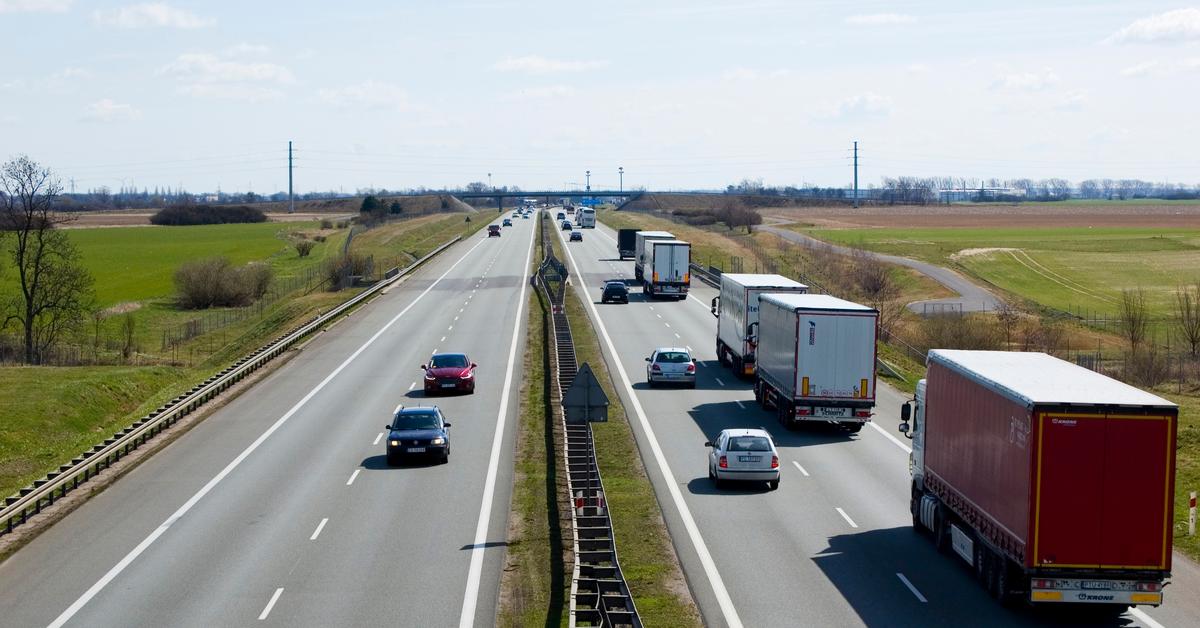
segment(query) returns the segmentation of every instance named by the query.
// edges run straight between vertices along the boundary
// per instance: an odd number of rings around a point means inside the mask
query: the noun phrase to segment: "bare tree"
[[[1005,347],[1010,346],[1013,340],[1013,336],[1021,317],[1020,311],[1007,301],[999,301],[996,313],[996,318],[1003,335]]]
[[[1196,357],[1200,348],[1200,280],[1191,286],[1182,285],[1177,289],[1175,306],[1176,314],[1176,331],[1181,339],[1189,345],[1191,356]]]
[[[1122,297],[1120,305],[1119,317],[1120,327],[1125,338],[1129,343],[1131,352],[1136,354],[1146,337],[1149,321],[1149,314],[1145,299],[1145,292],[1140,286],[1139,288],[1122,290]]]
[[[9,253],[18,278],[18,294],[6,303],[6,316],[0,328],[15,320],[22,326],[25,361],[31,364],[40,363],[45,354],[65,333],[81,324],[91,300],[92,278],[81,265],[78,252],[65,232],[57,227],[74,219],[54,211],[55,198],[61,193],[61,184],[50,171],[25,156],[19,156],[0,166],[0,186],[3,190],[0,212],[0,228],[11,241]]]

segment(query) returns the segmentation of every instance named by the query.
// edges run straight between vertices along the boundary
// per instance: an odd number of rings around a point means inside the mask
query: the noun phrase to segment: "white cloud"
[[[0,0],[0,13],[25,13],[48,12],[60,13],[68,11],[72,3],[72,0]]]
[[[885,116],[890,115],[892,108],[892,102],[890,98],[870,92],[869,92],[847,98],[834,105],[829,117],[840,118],[855,118]]]
[[[1080,111],[1084,109],[1089,102],[1090,98],[1087,92],[1083,90],[1074,90],[1069,92],[1054,103],[1054,109],[1062,111]]]
[[[268,53],[271,50],[268,46],[260,44],[252,44],[243,42],[226,48],[223,52],[224,56],[231,57],[241,55],[259,55]]]
[[[887,13],[878,13],[874,14],[864,14],[851,16],[846,18],[845,23],[853,25],[865,25],[869,26],[882,25],[888,25],[911,24],[916,22],[917,18],[913,16],[905,14]]]
[[[507,72],[522,72],[530,74],[543,74],[569,72],[576,72],[602,68],[608,65],[607,61],[594,60],[586,61],[573,61],[549,59],[538,55],[529,55],[520,57],[508,57],[493,65],[494,69]]]
[[[920,75],[927,74],[933,70],[929,65],[917,63],[918,64],[911,64],[906,67],[906,71],[910,74]]]
[[[186,10],[173,7],[165,3],[143,3],[106,10],[93,11],[93,20],[98,24],[128,29],[162,27],[185,29],[195,29],[213,25],[216,20],[199,16]]]
[[[90,120],[102,122],[111,122],[123,120],[135,120],[141,117],[141,112],[128,104],[117,103],[111,99],[105,98],[90,104],[86,107],[84,118]]]
[[[501,99],[509,101],[532,100],[542,100],[560,98],[567,98],[575,95],[576,91],[573,87],[562,85],[527,88],[505,94]]]
[[[276,100],[283,97],[284,93],[278,89],[257,85],[250,85],[242,83],[196,83],[181,86],[177,91],[194,97],[255,103]]]
[[[1148,43],[1171,42],[1200,40],[1200,8],[1184,8],[1153,15],[1135,21],[1119,30],[1104,41],[1110,43]]]
[[[1033,91],[1041,90],[1059,83],[1061,79],[1052,69],[1046,68],[1040,72],[1021,72],[1002,75],[994,81],[993,86],[1003,89]]]
[[[736,68],[722,72],[721,79],[729,81],[740,81],[771,80],[783,78],[791,74],[789,69],[780,68],[767,70],[748,68]]]
[[[327,88],[318,90],[318,97],[324,102],[337,107],[348,108],[359,107],[373,109],[389,109],[406,110],[410,108],[408,96],[404,89],[394,84],[372,80],[368,80],[363,83],[336,88]]]
[[[198,83],[239,82],[267,82],[284,84],[293,82],[294,78],[290,70],[284,66],[267,62],[246,63],[224,59],[217,55],[204,53],[186,53],[178,56],[175,61],[165,66],[160,70],[160,74],[172,75],[182,80],[187,80]]]
[[[72,67],[68,67],[51,75],[50,78],[53,81],[64,81],[77,78],[81,79],[91,77],[91,72],[83,68]]]
[[[1121,70],[1120,73],[1123,76],[1129,76],[1133,77],[1151,75],[1162,71],[1162,64],[1158,61],[1149,61],[1143,63],[1128,67]]]

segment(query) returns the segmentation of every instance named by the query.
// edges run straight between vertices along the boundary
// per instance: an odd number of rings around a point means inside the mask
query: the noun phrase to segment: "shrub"
[[[297,252],[300,258],[307,257],[316,245],[316,242],[307,240],[297,240],[293,245]],[[319,237],[323,239],[323,236],[317,236]]]
[[[389,205],[389,213],[393,215],[398,215],[402,213],[403,209],[401,203],[397,200],[393,200]]]
[[[327,238],[325,235],[318,235],[314,237],[314,240],[321,243],[326,242]]]
[[[187,309],[203,309],[211,307],[247,305],[266,294],[274,275],[270,266],[261,262],[254,262],[242,267],[236,267],[225,257],[215,257],[188,262],[180,266],[174,277],[178,295],[177,300],[180,307]]]
[[[206,224],[259,223],[267,221],[267,217],[260,209],[243,205],[235,206],[202,206],[186,204],[179,204],[162,209],[151,217],[151,222],[156,225],[173,226],[199,225]]]
[[[320,222],[320,229],[333,229],[333,221],[326,219],[322,219]]]
[[[370,270],[371,260],[359,254],[351,253],[329,261],[325,263],[324,271],[331,291],[337,291],[343,288],[342,284],[345,279],[352,276],[366,276]]]

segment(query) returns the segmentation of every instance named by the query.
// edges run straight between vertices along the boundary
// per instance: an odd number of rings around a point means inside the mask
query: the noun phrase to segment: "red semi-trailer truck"
[[[927,378],[918,383],[915,398],[903,407],[900,430],[913,439],[911,508],[914,530],[931,533],[938,549],[951,551],[967,563],[992,594],[1003,602],[1022,600],[1035,604],[1072,603],[1107,605],[1106,610],[1120,612],[1132,605],[1161,605],[1163,584],[1170,575],[1177,406],[1162,398],[1046,354],[990,351],[931,350],[927,358]]]

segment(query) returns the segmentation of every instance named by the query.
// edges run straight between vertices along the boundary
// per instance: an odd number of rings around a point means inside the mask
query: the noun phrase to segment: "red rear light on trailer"
[[[720,456],[718,466],[723,469],[729,468],[728,467],[727,456]]]
[[[871,414],[870,410],[858,410],[854,412],[856,417],[865,418],[870,418]]]
[[[1031,587],[1038,589],[1045,589],[1054,588],[1054,580],[1044,579],[1035,579],[1031,581]]]
[[[811,408],[807,407],[796,407],[796,415],[801,416],[808,416],[812,414]]]
[[[1160,591],[1162,587],[1161,583],[1155,582],[1138,582],[1136,586],[1138,591],[1144,591],[1155,592]]]

